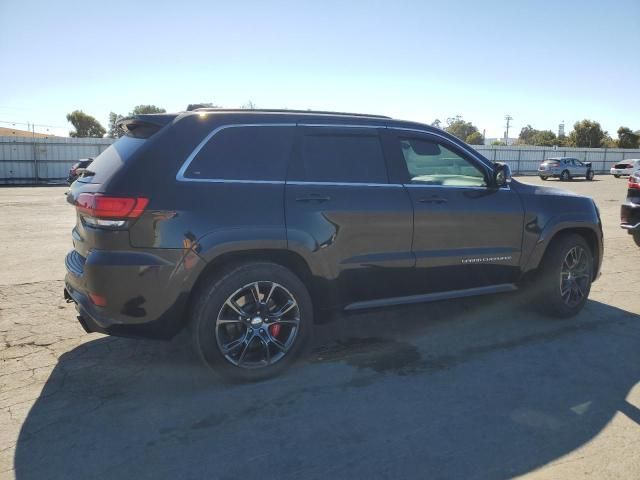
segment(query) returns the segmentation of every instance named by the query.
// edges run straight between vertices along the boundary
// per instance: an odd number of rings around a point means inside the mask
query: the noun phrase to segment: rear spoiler
[[[127,136],[137,138],[148,138],[172,121],[178,115],[172,114],[150,114],[146,115],[138,115],[121,119],[116,124],[116,128],[123,132]]]

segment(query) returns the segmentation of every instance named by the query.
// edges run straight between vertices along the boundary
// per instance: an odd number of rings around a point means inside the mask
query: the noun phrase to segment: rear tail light
[[[76,207],[78,211],[83,217],[86,223],[96,226],[111,227],[120,227],[125,225],[126,221],[136,219],[141,216],[148,204],[149,199],[144,197],[120,197],[91,193],[81,193],[76,200]]]
[[[629,178],[628,187],[630,189],[640,189],[640,176],[634,175],[636,176],[632,176]]]

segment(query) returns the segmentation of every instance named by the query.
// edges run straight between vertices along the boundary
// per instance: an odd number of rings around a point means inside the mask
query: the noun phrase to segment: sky
[[[320,0],[312,1],[164,1],[90,2],[0,0],[0,125],[25,129],[27,122],[38,124],[37,131],[66,135],[72,126],[66,122],[66,114],[78,108],[96,117],[106,128],[110,111],[126,114],[139,104],[154,104],[172,111],[183,111],[189,103],[209,102],[234,109],[252,100],[257,108],[315,109],[383,114],[426,123],[460,115],[491,137],[503,136],[506,114],[512,115],[511,138],[525,125],[556,131],[563,120],[568,132],[576,121],[586,118],[597,120],[613,136],[620,125],[640,130],[640,0],[600,1],[587,0],[485,1]]]

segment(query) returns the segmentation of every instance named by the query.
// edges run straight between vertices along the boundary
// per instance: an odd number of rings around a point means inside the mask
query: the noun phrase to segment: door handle
[[[446,198],[440,197],[436,195],[434,195],[430,197],[424,197],[420,199],[419,200],[420,203],[425,203],[442,204],[447,202],[448,201]]]
[[[310,195],[305,195],[297,197],[296,196],[296,201],[299,202],[312,202],[321,203],[329,201],[331,197],[323,195],[317,194],[308,194]]]

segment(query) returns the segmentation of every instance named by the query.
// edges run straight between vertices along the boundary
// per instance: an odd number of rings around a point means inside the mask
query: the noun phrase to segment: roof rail
[[[191,111],[196,112],[246,112],[269,113],[283,113],[306,114],[319,114],[324,115],[347,116],[361,117],[390,119],[391,117],[383,115],[341,112],[327,111],[305,110],[275,109],[228,109],[207,107],[205,108],[198,108]]]

